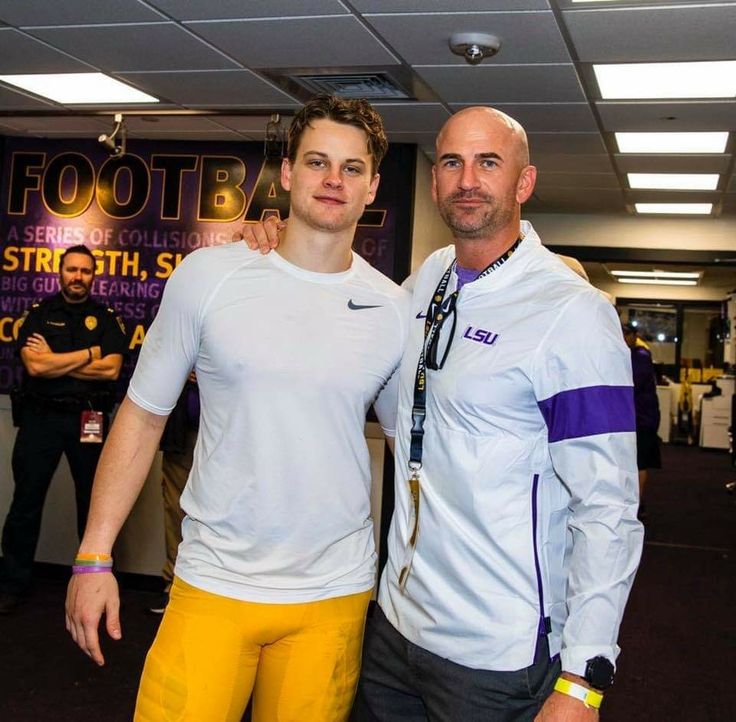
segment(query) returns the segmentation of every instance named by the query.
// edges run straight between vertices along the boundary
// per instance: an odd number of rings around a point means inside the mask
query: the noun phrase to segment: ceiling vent
[[[302,74],[291,75],[290,79],[313,94],[322,94],[335,95],[343,98],[356,99],[361,98],[374,101],[411,98],[410,94],[385,72],[371,72],[370,73],[312,74]]]

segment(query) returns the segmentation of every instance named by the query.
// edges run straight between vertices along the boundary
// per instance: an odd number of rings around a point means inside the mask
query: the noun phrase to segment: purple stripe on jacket
[[[636,430],[633,388],[629,386],[593,386],[564,391],[537,403],[548,427],[548,438],[550,443],[600,434],[623,432],[632,432]]]

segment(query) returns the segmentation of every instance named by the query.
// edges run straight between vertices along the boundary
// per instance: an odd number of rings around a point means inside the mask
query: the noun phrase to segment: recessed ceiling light
[[[592,65],[603,99],[646,99],[725,98],[736,97],[736,60],[721,61],[652,63],[643,63]]]
[[[616,132],[615,137],[620,153],[638,153],[642,154],[665,153],[724,153],[728,139],[728,132]]]
[[[636,212],[643,214],[663,214],[706,215],[712,213],[713,203],[635,203]]]
[[[621,283],[636,284],[659,285],[669,285],[692,286],[697,285],[697,281],[693,280],[659,279],[648,279],[626,278],[619,278],[617,282]]]
[[[654,271],[639,271],[617,270],[613,270],[609,272],[614,276],[645,278],[697,279],[700,277],[700,273],[696,272],[680,272]]]
[[[62,73],[56,74],[0,75],[0,81],[62,104],[112,104],[135,103],[158,103],[158,99],[101,73]]]
[[[719,174],[707,174],[703,173],[695,174],[673,173],[627,173],[629,185],[631,189],[655,189],[678,190],[715,190],[718,184]]]

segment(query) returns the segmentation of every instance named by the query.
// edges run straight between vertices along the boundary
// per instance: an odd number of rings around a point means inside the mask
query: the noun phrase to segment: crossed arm
[[[91,347],[69,352],[57,353],[53,352],[43,336],[38,333],[33,333],[28,338],[25,345],[21,350],[21,359],[30,376],[45,378],[55,378],[66,375],[85,380],[116,380],[120,374],[123,358],[121,354],[109,354],[103,357],[101,347],[97,345]]]

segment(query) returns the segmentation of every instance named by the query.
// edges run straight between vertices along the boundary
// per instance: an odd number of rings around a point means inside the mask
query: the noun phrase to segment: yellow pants
[[[175,577],[168,605],[153,645],[147,656],[139,690],[134,718],[136,722],[239,722],[249,699],[253,694],[253,722],[342,722],[348,718],[358,678],[365,616],[371,592],[300,604],[268,604],[240,601],[202,591]]]

